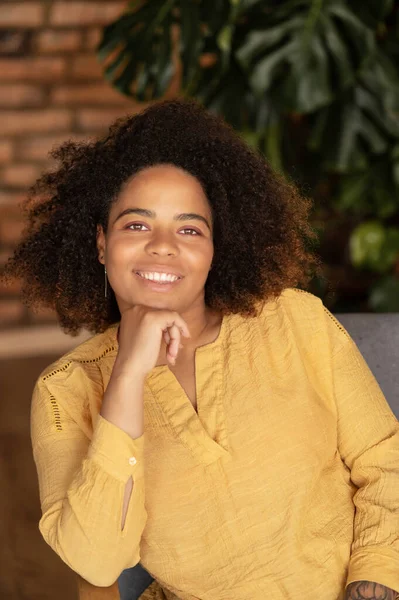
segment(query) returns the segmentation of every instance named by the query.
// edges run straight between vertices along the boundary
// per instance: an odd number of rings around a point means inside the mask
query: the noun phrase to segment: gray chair
[[[399,313],[382,313],[378,314],[370,313],[351,313],[347,314],[338,314],[334,315],[346,329],[355,342],[380,386],[394,415],[399,420]]]
[[[379,384],[395,416],[399,419],[399,314],[393,313],[382,314],[366,313],[343,313],[334,315],[346,329],[357,345]],[[143,592],[154,580],[140,564],[134,567],[124,570],[118,578],[118,584],[120,600],[137,600]],[[114,600],[118,597],[114,587],[111,595],[111,587],[107,588],[110,592],[107,596],[100,595],[97,600]],[[96,600],[97,596],[80,593],[79,600]]]

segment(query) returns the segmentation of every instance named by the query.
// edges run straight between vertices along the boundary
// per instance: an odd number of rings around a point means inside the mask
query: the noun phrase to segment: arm
[[[345,600],[396,600],[399,594],[395,591],[377,583],[366,581],[358,581],[350,584],[346,589]]]
[[[100,414],[108,421],[127,433],[134,440],[140,438],[144,432],[144,408],[143,404],[144,384],[144,379],[138,375],[131,369],[124,370],[116,360],[113,368],[112,375],[103,398]],[[123,504],[121,528],[123,529],[133,487],[133,481],[131,476],[125,485]]]
[[[31,434],[34,459],[37,467],[42,515],[39,524],[39,529],[44,539],[68,566],[93,585],[107,587],[116,581],[122,570],[138,563],[141,536],[147,519],[144,503],[144,472],[143,467],[144,435],[136,439],[99,414],[93,425],[92,440],[88,436],[83,415],[89,394],[100,393],[98,382],[93,383],[83,374],[81,366],[71,364],[68,368],[48,378],[39,378],[33,393],[31,413]],[[132,466],[128,459],[133,455],[137,462]],[[129,485],[132,487],[130,501],[127,497]]]
[[[399,590],[399,423],[389,406],[376,380],[356,345],[347,333],[341,333],[346,337],[338,347],[332,347],[332,375],[335,401],[337,409],[337,441],[341,458],[350,470],[351,479],[358,488],[353,497],[355,508],[354,533],[347,577],[347,595],[360,600],[365,592],[375,591],[377,598],[384,597],[377,594],[386,593],[385,599],[391,598],[394,590]]]

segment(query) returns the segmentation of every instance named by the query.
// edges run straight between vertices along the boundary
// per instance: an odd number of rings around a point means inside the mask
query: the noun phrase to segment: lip
[[[152,290],[160,292],[166,292],[170,291],[172,287],[174,287],[179,284],[182,280],[182,278],[175,280],[177,281],[171,282],[157,283],[157,282],[146,279],[137,274],[137,272],[134,272],[135,277],[136,277],[141,281],[143,285]],[[167,271],[162,271],[165,272]]]

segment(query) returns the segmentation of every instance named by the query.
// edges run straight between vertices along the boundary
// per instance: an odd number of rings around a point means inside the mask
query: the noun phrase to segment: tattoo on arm
[[[357,581],[350,584],[346,589],[345,600],[395,600],[399,596],[397,592],[391,589],[377,583],[368,581]]]

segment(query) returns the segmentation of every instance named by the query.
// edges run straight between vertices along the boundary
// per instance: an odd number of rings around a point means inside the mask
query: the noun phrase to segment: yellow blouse
[[[289,287],[275,300],[268,301],[256,319],[235,315],[224,316],[218,339],[196,350],[197,413],[168,366],[156,366],[146,378],[144,397],[144,434],[136,440],[98,414],[118,350],[116,325],[82,344],[44,370],[35,384],[31,410],[31,436],[39,483],[42,512],[39,528],[43,538],[68,566],[96,586],[110,586],[123,570],[140,563],[157,581],[168,600],[300,600],[305,599],[342,600],[346,584],[359,580],[375,581],[399,592],[399,423],[351,336],[315,295]],[[121,525],[124,488],[131,475],[135,481],[123,531]]]

